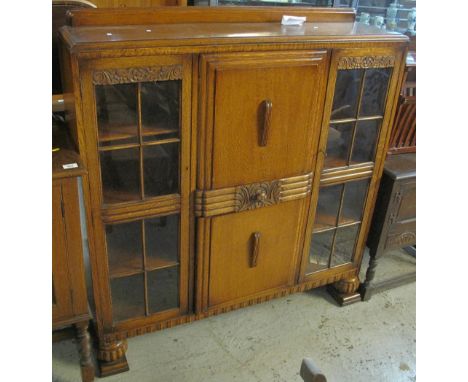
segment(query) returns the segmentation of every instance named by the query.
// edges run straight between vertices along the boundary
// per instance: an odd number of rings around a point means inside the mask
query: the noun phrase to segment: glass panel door
[[[179,241],[180,233],[179,214],[155,217],[128,222],[111,224],[106,224],[106,239],[111,290],[113,318],[114,322],[145,316],[180,307],[179,295],[180,285],[180,260]]]
[[[372,162],[375,158],[376,149],[383,117],[389,82],[392,72],[392,68],[377,68],[375,69],[348,69],[338,70],[328,136],[324,169],[331,169]]]
[[[100,162],[103,198],[104,205],[139,201],[163,195],[179,193],[180,136],[181,110],[180,103],[182,87],[182,80],[167,80],[126,84],[96,85],[95,90],[98,132],[98,148],[100,155]]]
[[[308,264],[306,270],[307,274],[352,262],[355,244],[359,233],[364,205],[369,185],[369,179],[364,179],[335,185],[321,187],[317,206]]]

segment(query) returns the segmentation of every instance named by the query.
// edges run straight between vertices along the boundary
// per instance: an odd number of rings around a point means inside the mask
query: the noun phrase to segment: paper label
[[[69,164],[65,164],[61,166],[65,169],[69,169],[78,168],[78,164],[76,163],[71,163]]]
[[[306,17],[302,17],[294,16],[283,15],[281,23],[283,25],[294,25],[301,26],[306,21]]]

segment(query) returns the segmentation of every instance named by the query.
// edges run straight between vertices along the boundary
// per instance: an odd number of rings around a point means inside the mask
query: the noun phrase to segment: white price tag
[[[283,25],[293,26],[291,25],[301,26],[306,21],[306,17],[301,17],[293,16],[283,15],[281,23]]]
[[[65,169],[69,169],[78,168],[78,164],[76,163],[71,163],[69,164],[65,164],[61,166]]]

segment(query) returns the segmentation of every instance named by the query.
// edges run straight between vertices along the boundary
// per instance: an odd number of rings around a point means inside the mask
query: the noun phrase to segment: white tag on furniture
[[[281,23],[283,25],[293,26],[291,25],[299,26],[304,25],[302,24],[306,21],[306,17],[302,17],[294,16],[283,15]]]

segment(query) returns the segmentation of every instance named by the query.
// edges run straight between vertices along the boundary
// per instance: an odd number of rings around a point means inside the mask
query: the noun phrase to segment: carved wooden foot
[[[81,376],[83,382],[90,382],[94,381],[94,376],[95,372],[92,357],[91,338],[88,329],[88,321],[86,321],[75,324],[76,334],[79,349],[80,357]]]
[[[129,368],[125,354],[128,346],[126,340],[118,340],[120,341],[108,342],[104,342],[100,343],[98,354],[99,365],[100,371],[100,376],[104,377],[124,372],[129,370]]]
[[[359,290],[360,293],[363,301],[367,301],[371,298],[372,294],[372,282],[375,276],[376,269],[378,262],[378,258],[375,256],[371,256],[369,260],[369,263],[368,268],[366,272],[366,278],[363,284],[360,285]]]
[[[341,280],[331,285],[327,289],[331,295],[337,302],[341,306],[343,306],[351,304],[361,300],[361,296],[359,292],[357,292],[360,282],[358,276],[354,276],[349,278]]]

